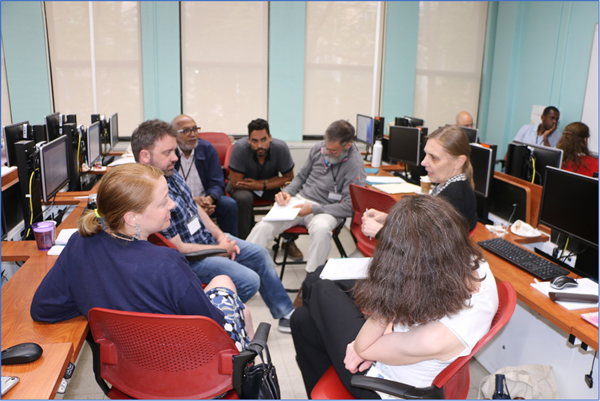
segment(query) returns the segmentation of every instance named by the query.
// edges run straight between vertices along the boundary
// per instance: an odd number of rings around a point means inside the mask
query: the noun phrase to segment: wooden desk
[[[42,356],[36,361],[28,364],[6,365],[2,366],[2,376],[14,376],[19,377],[20,382],[1,398],[4,399],[49,399],[54,398],[68,365],[73,353],[71,344],[67,343],[60,343],[56,344],[41,344],[43,351]]]
[[[1,191],[3,191],[19,182],[18,174],[18,170],[14,168],[14,170],[5,175],[1,177]]]

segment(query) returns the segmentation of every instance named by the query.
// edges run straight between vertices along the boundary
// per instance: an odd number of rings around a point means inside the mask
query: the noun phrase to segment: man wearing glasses
[[[195,202],[200,207],[211,217],[215,217],[221,230],[234,236],[238,236],[238,208],[235,200],[226,196],[224,192],[224,179],[217,151],[209,142],[198,138],[198,133],[200,129],[192,118],[186,115],[179,115],[173,119],[172,125],[177,132],[178,149],[175,151],[179,159],[176,163],[175,168],[184,179],[191,191]]]
[[[309,252],[306,270],[312,272],[325,262],[331,247],[332,230],[344,219],[353,215],[353,210],[349,188],[350,183],[365,186],[366,174],[362,157],[353,142],[355,128],[348,122],[341,119],[332,123],[325,132],[324,141],[317,144],[311,149],[309,156],[299,173],[287,187],[276,195],[275,199],[279,205],[286,205],[291,202],[298,203],[295,207],[300,209],[298,216],[294,221],[270,222],[262,221],[254,227],[246,241],[265,246],[279,234],[292,226],[303,225],[308,229],[310,236]]]

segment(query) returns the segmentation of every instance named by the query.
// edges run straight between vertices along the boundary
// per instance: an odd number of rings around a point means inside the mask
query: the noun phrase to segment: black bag
[[[275,368],[271,361],[270,354],[267,344],[259,340],[254,340],[249,343],[247,348],[256,352],[260,357],[262,363],[258,363],[249,364],[245,369],[242,386],[243,398],[248,399],[281,399],[280,389]],[[266,354],[266,362],[263,356],[263,349]]]
[[[492,399],[511,399],[510,394],[508,391],[508,388],[505,381],[506,380],[505,375],[501,374],[496,374],[495,377],[495,390],[492,396]]]

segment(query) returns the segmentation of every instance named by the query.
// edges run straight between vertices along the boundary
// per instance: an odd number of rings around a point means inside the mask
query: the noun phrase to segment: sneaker
[[[290,320],[290,319],[285,318],[281,318],[279,321],[279,331],[285,333],[291,333]]]
[[[291,242],[288,249],[288,256],[292,259],[298,260],[302,260],[303,259],[303,255],[302,253],[296,245],[295,242]]]

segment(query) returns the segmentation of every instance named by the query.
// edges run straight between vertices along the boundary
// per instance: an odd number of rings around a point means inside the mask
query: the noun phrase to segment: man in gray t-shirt
[[[263,119],[257,119],[250,122],[248,126],[248,140],[238,140],[233,147],[229,164],[230,174],[227,190],[231,197],[236,200],[238,207],[238,237],[244,239],[248,236],[254,224],[253,204],[255,199],[274,201],[274,196],[286,182],[291,181],[294,177],[293,169],[294,165],[288,146],[285,142],[271,137],[268,122]]]

